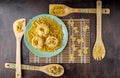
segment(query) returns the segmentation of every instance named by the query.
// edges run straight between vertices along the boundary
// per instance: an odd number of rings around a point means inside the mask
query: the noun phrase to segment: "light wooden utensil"
[[[65,7],[64,9],[64,13],[62,14],[55,14],[55,15],[60,17],[65,16],[72,13],[96,13],[96,9],[94,8],[72,8],[67,6],[63,4],[50,4],[49,7],[49,13],[54,15],[53,11],[51,11],[53,8],[57,6],[58,8],[58,6]],[[109,14],[110,13],[110,9],[106,8],[104,8],[103,10],[102,8],[102,13],[105,14]],[[57,8],[56,10],[58,10]]]
[[[42,66],[36,66],[26,65],[22,65],[22,69],[25,70],[39,71],[43,72],[51,76],[56,77],[62,76],[64,74],[64,70],[63,66],[62,66],[58,64],[48,64],[50,65]],[[54,74],[50,72],[49,73],[49,68],[53,66],[56,66],[61,68],[62,70],[60,73]],[[5,68],[8,68],[15,69],[16,65],[12,63],[5,63]],[[57,71],[58,71],[58,70],[57,69]]]
[[[96,41],[94,45],[93,52],[93,58],[98,61],[102,60],[104,58],[105,54],[105,47],[102,40],[102,18],[101,20],[102,16],[102,11],[101,13],[102,9],[102,2],[101,1],[97,1],[97,15],[96,13],[97,17],[97,32],[95,33],[97,33],[96,37]]]
[[[16,39],[16,78],[21,78],[22,77],[21,68],[21,40],[23,36],[25,28],[25,22],[26,24],[25,20],[26,22],[25,18],[20,19],[16,20],[13,24],[13,29]],[[24,21],[22,24],[22,31],[20,32],[17,31],[17,26],[18,22],[21,22],[19,21]]]

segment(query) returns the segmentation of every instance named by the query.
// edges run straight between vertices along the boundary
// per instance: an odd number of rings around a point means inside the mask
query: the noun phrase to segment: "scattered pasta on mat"
[[[81,44],[82,41],[83,43],[83,38],[79,38],[81,39],[77,39],[77,43],[80,44]]]
[[[82,50],[80,48],[78,51],[78,56],[81,56],[79,57],[83,56]]]
[[[73,27],[74,32],[77,33],[79,32],[78,27]]]
[[[69,25],[67,26],[74,26],[74,22],[73,19],[69,19],[71,20],[68,20],[67,24]]]
[[[82,53],[82,49],[78,49],[78,56],[81,56],[89,54],[88,53],[88,47],[85,47],[84,46],[83,51]]]
[[[75,60],[75,57],[73,53],[71,53],[70,56],[70,60],[73,61]]]
[[[77,48],[73,42],[72,46],[71,46],[73,51],[76,51],[77,49]]]
[[[88,47],[84,47],[84,55],[87,55],[88,53]]]
[[[86,32],[89,28],[88,24],[87,26],[86,24],[83,28],[84,32]]]
[[[75,38],[72,34],[70,37],[70,39],[74,42],[76,40],[76,36]]]

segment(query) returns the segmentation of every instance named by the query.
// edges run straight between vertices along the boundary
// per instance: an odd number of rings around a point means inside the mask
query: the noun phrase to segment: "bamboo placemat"
[[[36,56],[30,52],[29,53],[29,62],[32,63],[90,63],[90,23],[89,19],[62,19],[63,21],[66,25],[68,30],[69,36],[67,46],[65,48],[60,54],[53,57],[49,58],[40,57]],[[74,26],[70,26],[68,25],[68,21],[69,21],[72,20],[74,21]]]

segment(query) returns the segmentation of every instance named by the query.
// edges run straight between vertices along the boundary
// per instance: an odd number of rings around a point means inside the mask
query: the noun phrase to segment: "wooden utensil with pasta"
[[[101,20],[102,16],[102,13],[101,15],[102,12],[101,13],[102,10],[102,2],[101,1],[97,1],[97,15],[96,13],[97,17],[97,30],[96,41],[94,45],[93,52],[93,58],[98,61],[103,59],[105,55],[105,47],[102,40],[102,25],[101,27],[102,23],[102,18]]]
[[[16,78],[22,78],[21,64],[21,40],[23,36],[25,28],[25,24],[26,22],[25,18],[20,19],[16,20],[13,24],[13,29],[16,39]]]
[[[25,70],[39,71],[43,72],[51,76],[56,77],[62,76],[64,74],[64,70],[63,66],[62,66],[58,64],[48,64],[50,65],[40,66],[36,66],[26,65],[22,65],[22,69]],[[15,69],[16,65],[12,63],[5,63],[5,68],[8,68]]]
[[[50,4],[49,7],[49,13],[55,15],[55,16],[59,16],[60,17],[65,16],[72,13],[96,13],[96,9],[92,8],[72,8],[67,6],[63,4]],[[105,14],[109,14],[110,12],[111,11],[107,8],[103,8],[105,9],[102,9],[102,13]]]

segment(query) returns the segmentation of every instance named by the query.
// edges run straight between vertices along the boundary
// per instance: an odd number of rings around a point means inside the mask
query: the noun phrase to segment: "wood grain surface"
[[[78,8],[76,7],[88,8],[86,7],[95,8],[96,6],[96,0],[0,0],[0,78],[15,78],[15,70],[9,69],[5,69],[4,65],[6,62],[10,62],[15,63],[15,47],[15,37],[12,29],[12,25],[15,20],[20,18],[24,17],[28,20],[27,21],[31,18],[37,15],[45,13],[48,13],[49,4],[54,3],[62,3],[68,5],[68,6]],[[119,0],[103,0],[103,7],[112,9],[111,10],[111,14],[109,15],[103,15],[102,24],[103,28],[102,31],[103,37],[103,41],[105,45],[106,49],[106,55],[104,59],[102,61],[98,62],[94,60],[92,56],[92,51],[91,54],[91,63],[89,64],[60,64],[63,65],[65,68],[65,72],[63,76],[59,77],[60,78],[120,78],[120,40],[120,21],[120,4]],[[95,41],[95,37],[96,23],[95,14],[71,14],[63,18],[71,18],[69,17],[76,18],[85,18],[90,19],[91,41],[91,52]],[[41,72],[27,71],[23,71],[23,75],[22,78],[53,78]],[[25,45],[23,39],[22,41],[22,62],[23,64],[38,65],[46,65],[44,64],[30,64],[28,60],[29,52],[26,46]]]

